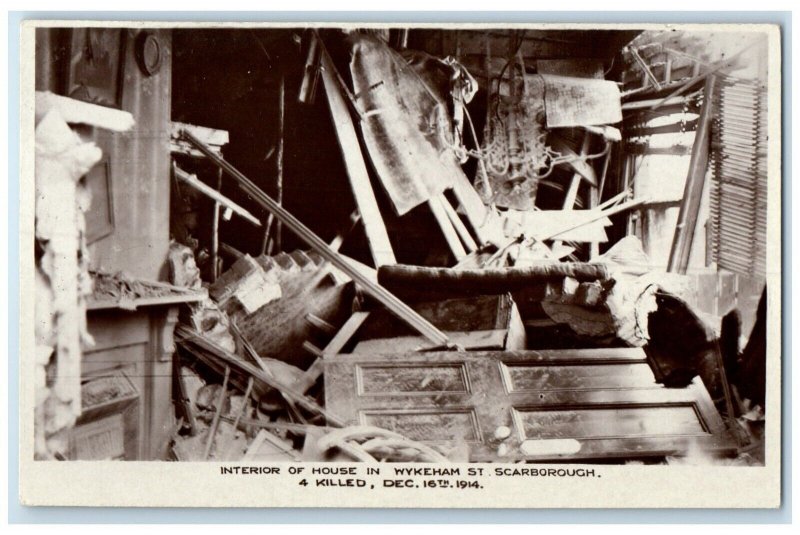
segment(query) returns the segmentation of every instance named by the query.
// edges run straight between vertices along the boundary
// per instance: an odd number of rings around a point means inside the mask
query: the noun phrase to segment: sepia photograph
[[[32,351],[20,382],[32,404],[21,406],[21,459],[43,467],[54,461],[160,461],[159,465],[204,462],[223,475],[285,473],[286,466],[316,463],[311,485],[350,486],[338,478],[400,463],[408,476],[460,476],[434,485],[466,488],[483,484],[463,476],[580,476],[608,466],[764,468],[780,440],[780,105],[780,53],[777,27],[756,24],[724,25],[191,24],[28,21],[34,74],[21,82],[29,98],[33,137],[21,140],[31,159],[30,245],[20,251],[32,319],[21,333]]]

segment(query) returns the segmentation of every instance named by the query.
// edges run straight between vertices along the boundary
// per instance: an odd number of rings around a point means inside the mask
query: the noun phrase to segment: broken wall
[[[136,125],[129,132],[119,133],[98,129],[82,129],[80,135],[95,142],[105,155],[99,165],[99,181],[107,183],[108,196],[95,194],[87,216],[87,222],[96,216],[110,231],[89,245],[92,268],[110,272],[125,271],[134,277],[165,280],[169,233],[169,179],[170,175],[169,128],[171,101],[171,30],[149,30],[160,45],[161,62],[157,72],[147,76],[136,60],[136,39],[144,30],[120,29],[123,35],[120,55],[121,85],[119,100],[121,109],[129,112],[136,118]],[[66,81],[70,56],[71,29],[41,28],[36,30],[36,90],[66,95]],[[108,209],[100,208],[105,199]]]

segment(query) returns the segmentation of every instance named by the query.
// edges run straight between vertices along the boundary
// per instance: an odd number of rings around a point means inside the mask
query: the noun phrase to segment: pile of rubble
[[[466,104],[475,93],[475,80],[451,57],[438,64],[450,75],[447,93],[433,92],[430,77],[413,70],[436,59],[410,60],[372,36],[350,34],[352,89],[345,84],[319,36],[313,33],[306,77],[321,76],[358,208],[355,219],[363,225],[375,270],[338,252],[343,236],[328,244],[192,133],[178,132],[181,142],[216,165],[271,216],[300,239],[311,249],[252,256],[236,252],[237,260],[208,286],[209,299],[189,306],[176,331],[180,360],[175,369],[176,402],[180,425],[172,449],[176,460],[222,460],[497,461],[666,458],[683,458],[698,450],[711,457],[733,457],[754,442],[758,408],[744,409],[725,374],[725,356],[720,348],[724,333],[710,327],[687,303],[693,290],[684,276],[651,272],[650,262],[637,239],[628,236],[599,256],[609,217],[642,204],[624,190],[601,204],[610,148],[621,136],[610,124],[620,121],[619,89],[611,82],[525,73],[513,65],[494,82],[490,111],[535,122],[537,144],[525,144],[518,121],[487,121],[485,145],[467,149],[460,140]],[[430,211],[448,247],[448,260],[414,267],[397,262],[371,186],[369,168],[376,173],[398,217],[421,205]],[[534,210],[537,189],[559,165],[572,176],[564,187],[563,210]],[[193,288],[203,286],[189,250],[176,244],[171,255],[172,284]],[[474,187],[459,166],[469,156],[479,160]],[[579,187],[589,187],[588,206],[579,211]],[[605,160],[599,175],[591,162]],[[582,99],[580,107],[562,96]],[[591,155],[592,144],[605,147]]]

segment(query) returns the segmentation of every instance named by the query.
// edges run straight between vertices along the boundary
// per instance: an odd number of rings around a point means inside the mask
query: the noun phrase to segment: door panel
[[[469,393],[465,366],[459,363],[434,366],[414,366],[358,365],[357,370],[359,382],[359,391],[361,395],[385,395],[442,392]]]
[[[638,406],[609,409],[596,407],[564,410],[513,409],[522,439],[576,438],[581,439],[645,437],[679,435],[703,436],[706,432],[692,405],[681,406],[645,407]]]
[[[414,440],[451,447],[467,443],[472,461],[564,460],[619,458],[676,455],[693,448],[712,451],[728,451],[734,448],[723,422],[699,379],[686,388],[669,389],[657,384],[640,348],[580,350],[469,352],[331,355],[325,359],[326,405],[333,413],[352,424],[372,425],[396,431]],[[501,425],[511,430],[510,436],[497,432]]]
[[[420,410],[398,411],[365,411],[361,413],[361,422],[365,425],[369,425],[384,428],[401,434],[411,439],[425,442],[434,441],[458,441],[479,442],[481,438],[477,417],[474,410]]]

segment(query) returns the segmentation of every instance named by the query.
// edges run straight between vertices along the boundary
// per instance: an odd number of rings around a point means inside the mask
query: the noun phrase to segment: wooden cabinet
[[[114,308],[88,312],[88,328],[96,344],[83,350],[82,373],[84,387],[100,380],[123,380],[130,384],[130,388],[119,392],[124,399],[109,399],[102,412],[85,410],[72,434],[71,457],[78,460],[90,458],[115,458],[127,460],[161,460],[166,458],[168,444],[175,424],[172,403],[172,360],[174,351],[173,331],[177,318],[177,305],[165,306],[150,306],[131,311]],[[86,446],[93,443],[98,446]]]
[[[396,431],[414,440],[451,446],[467,442],[472,461],[551,460],[637,458],[683,454],[694,449],[721,453],[734,448],[720,417],[699,379],[686,388],[670,389],[657,384],[641,349],[606,349],[496,352],[452,352],[381,355],[375,354],[334,355],[325,360],[326,406],[331,412],[353,424],[373,425]]]

